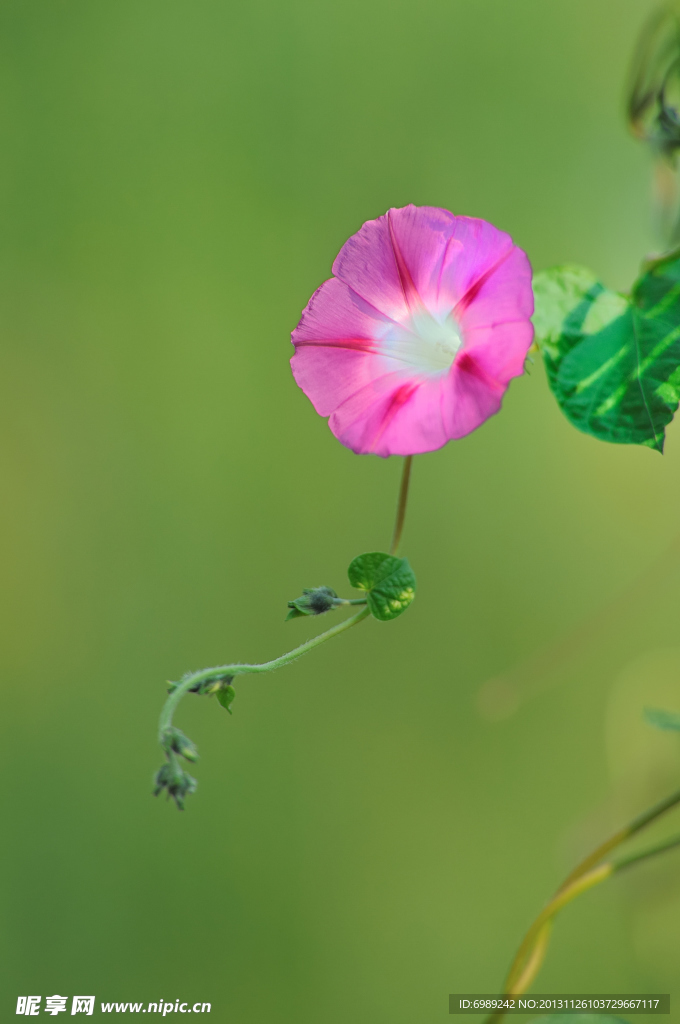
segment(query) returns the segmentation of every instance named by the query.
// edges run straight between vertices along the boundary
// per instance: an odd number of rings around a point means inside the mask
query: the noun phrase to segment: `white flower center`
[[[451,314],[441,322],[426,310],[414,314],[402,324],[391,326],[381,338],[381,344],[384,354],[412,366],[422,373],[435,374],[446,372],[451,366],[456,354],[463,343],[459,328]]]

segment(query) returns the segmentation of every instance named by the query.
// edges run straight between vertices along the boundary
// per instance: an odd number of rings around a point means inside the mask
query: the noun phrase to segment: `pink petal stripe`
[[[373,339],[395,322],[383,315],[373,306],[366,302],[345,284],[334,278],[323,283],[313,295],[303,313],[300,322],[293,332],[292,337],[293,344],[297,344],[301,341],[325,341],[331,339],[358,338]]]
[[[314,345],[305,346],[297,351],[290,363],[295,380],[310,398],[315,409],[321,416],[329,416],[344,403],[358,395],[364,395],[360,401],[368,402],[376,392],[381,393],[386,386],[383,382],[386,377],[396,374],[402,378],[410,375],[405,373],[403,363],[367,353],[364,349],[355,350],[343,343],[341,347]]]
[[[512,378],[523,375],[527,352],[533,340],[533,326],[529,320],[519,320],[474,329],[467,334],[465,347],[459,356],[468,355],[491,378],[506,387]]]
[[[424,305],[414,283],[408,266],[402,254],[395,234],[392,217],[392,211],[388,211],[387,220],[390,240],[405,301],[411,314],[418,313],[424,309]]]
[[[500,267],[513,248],[513,244],[510,236],[482,220],[464,217],[455,217],[452,236],[460,245],[454,259],[449,260],[441,275],[439,302],[450,301],[452,309],[461,302],[463,308],[467,308],[471,304],[466,302],[466,296],[474,291],[491,270]]]
[[[372,453],[385,457],[391,454],[413,454],[441,447],[447,440],[441,416],[431,417],[433,403],[438,408],[442,379],[406,379],[400,374],[376,382],[379,386],[364,389],[337,408],[330,417],[329,426],[338,439],[357,453]]]
[[[457,439],[467,435],[500,410],[505,387],[488,376],[468,354],[464,354],[456,362],[452,371],[447,380],[448,385],[444,394],[442,412],[448,437],[452,439]]]
[[[411,205],[401,209],[389,211],[388,215],[393,243],[409,273],[416,291],[425,306],[433,313],[440,313],[439,288],[445,266],[457,257],[463,246],[453,237],[457,218],[447,211],[432,207],[416,207]],[[449,302],[444,314],[450,311],[453,303]]]
[[[513,246],[488,270],[475,281],[455,307],[453,314],[461,325],[465,334],[473,328],[488,326],[512,320],[529,319],[533,312],[533,292],[531,286],[531,266],[523,251]]]
[[[366,223],[345,243],[333,264],[333,275],[347,285],[359,296],[382,314],[394,320],[401,321],[408,316],[409,311],[390,238],[387,215]]]

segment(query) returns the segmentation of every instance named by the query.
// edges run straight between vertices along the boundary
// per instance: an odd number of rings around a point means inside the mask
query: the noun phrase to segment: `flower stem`
[[[281,656],[268,662],[257,664],[233,664],[204,669],[185,675],[177,686],[169,695],[162,710],[159,722],[159,736],[162,738],[166,730],[171,727],[174,710],[185,693],[198,684],[221,680],[226,677],[234,677],[238,675],[273,671],[291,663],[325,642],[357,624],[370,614],[369,609],[365,607],[356,614]]]
[[[524,966],[520,975],[513,987],[513,993],[522,993],[530,986],[531,982],[538,972],[544,960],[550,940],[553,924],[553,920],[548,920],[543,925],[537,935],[534,947]]]
[[[617,832],[597,848],[581,862],[577,866],[564,881],[561,888],[565,888],[573,881],[603,859],[605,855],[629,838],[646,827],[659,817],[680,803],[680,790],[677,790],[668,797],[654,805],[642,813],[626,826]]]
[[[405,519],[409,489],[412,459],[413,457],[410,455],[405,457],[404,461],[395,522],[392,541],[389,554],[396,555],[399,547]]]
[[[549,924],[557,913],[577,896],[603,881],[611,875],[614,869],[611,863],[607,862],[576,878],[569,886],[562,886],[533,922],[518,951],[505,983],[504,990],[508,995],[519,995],[530,985],[539,968],[546,950],[549,934],[544,933],[545,926]],[[537,945],[543,946],[543,955],[538,958],[533,955]]]
[[[677,834],[663,841],[660,842],[654,846],[619,859],[614,864],[614,870],[618,872],[634,864],[647,859],[674,848],[680,845],[680,835]]]
[[[586,891],[623,869],[680,845],[680,835],[674,836],[642,851],[621,858],[600,863],[606,854],[680,803],[680,789],[644,812],[602,844],[579,864],[564,881],[553,897],[536,918],[525,935],[511,966],[504,987],[504,994],[516,996],[525,992],[536,976],[546,954],[554,917],[565,906],[581,893]],[[505,1011],[501,1009],[488,1017],[486,1024],[497,1024],[505,1015]]]

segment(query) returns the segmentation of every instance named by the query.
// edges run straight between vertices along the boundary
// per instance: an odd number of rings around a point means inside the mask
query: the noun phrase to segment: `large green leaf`
[[[647,264],[629,298],[606,289],[588,269],[565,265],[536,275],[534,279],[536,340],[543,355],[550,385],[565,415],[579,429],[609,442],[647,445],[662,452],[666,425],[671,421],[680,401],[680,250]]]
[[[362,554],[354,559],[348,569],[348,577],[352,586],[366,592],[368,607],[375,618],[385,621],[395,618],[408,608],[415,595],[416,580],[408,560],[380,552]]]

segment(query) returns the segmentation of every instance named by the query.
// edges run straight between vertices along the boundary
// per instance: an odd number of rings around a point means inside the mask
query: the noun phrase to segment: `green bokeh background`
[[[641,257],[653,247],[649,155],[625,133],[622,94],[632,43],[652,4],[641,0],[250,0],[119,0],[115,3],[7,0],[0,7],[0,418],[3,686],[1,1019],[13,1019],[18,994],[96,994],[98,1000],[206,1000],[215,1020],[239,1024],[417,1024],[448,1020],[448,992],[497,990],[522,931],[574,860],[616,825],[678,784],[678,742],[641,724],[645,702],[680,709],[680,428],[670,427],[666,454],[601,444],[569,427],[551,398],[539,363],[511,387],[502,412],[467,439],[416,460],[404,548],[419,576],[418,600],[396,623],[368,623],[278,674],[241,683],[231,719],[214,701],[187,699],[176,720],[200,746],[199,789],[183,814],[149,794],[159,760],[154,727],[168,677],[225,660],[266,660],[311,636],[315,622],[284,622],[286,600],[319,583],[346,592],[345,568],[353,556],[389,543],[400,465],[343,450],[291,379],[289,332],[347,236],[392,205],[432,204],[488,219],[512,234],[538,269],[564,260],[590,264],[614,288],[631,283]],[[672,854],[583,897],[564,913],[536,991],[680,991],[680,860]]]

